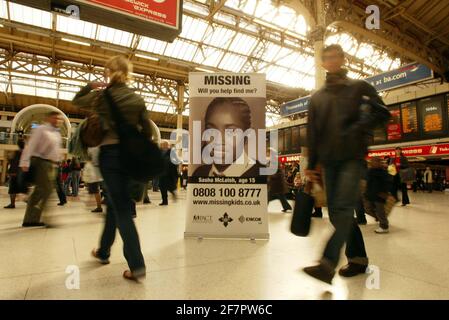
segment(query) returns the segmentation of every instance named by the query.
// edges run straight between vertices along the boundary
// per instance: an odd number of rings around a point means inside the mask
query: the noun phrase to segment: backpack
[[[100,117],[97,113],[94,113],[88,117],[80,126],[80,136],[82,144],[86,147],[98,147],[103,140],[105,135],[105,131],[102,124]]]
[[[117,105],[110,93],[108,87],[103,92],[116,128],[119,139],[119,153],[121,169],[133,179],[140,182],[147,182],[153,177],[159,174],[164,168],[164,163],[161,151],[156,143],[149,139],[133,125],[128,123],[120,112]]]

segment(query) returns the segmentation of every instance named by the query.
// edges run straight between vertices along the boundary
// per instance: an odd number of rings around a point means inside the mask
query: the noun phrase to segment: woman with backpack
[[[138,95],[127,85],[132,71],[132,64],[124,56],[117,56],[110,59],[105,66],[105,74],[109,83],[89,83],[74,97],[73,104],[80,107],[94,108],[102,122],[105,133],[100,145],[99,164],[104,186],[107,191],[107,210],[104,230],[102,234],[99,248],[92,251],[92,255],[103,264],[109,263],[110,250],[115,239],[116,229],[118,229],[124,244],[124,255],[130,268],[123,273],[123,277],[127,279],[137,281],[145,276],[146,272],[145,262],[141,250],[138,233],[132,218],[133,212],[133,201],[128,189],[128,184],[131,179],[127,170],[123,170],[120,158],[120,142],[113,116],[110,112],[111,106],[107,94],[110,94],[117,107],[118,111],[122,114],[126,122],[139,130],[142,134],[151,139],[151,130],[148,113],[143,98]],[[97,90],[104,87],[108,90]]]

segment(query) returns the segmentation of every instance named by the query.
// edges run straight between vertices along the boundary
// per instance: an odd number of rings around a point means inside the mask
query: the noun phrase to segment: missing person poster
[[[267,158],[265,120],[266,92],[265,74],[213,73],[195,73],[189,75],[190,114],[189,119],[189,181],[187,193],[186,237],[219,238],[268,239],[267,192]]]

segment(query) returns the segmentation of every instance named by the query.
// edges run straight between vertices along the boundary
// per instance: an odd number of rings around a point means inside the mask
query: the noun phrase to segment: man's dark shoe
[[[151,204],[151,201],[147,198],[143,200],[143,204]]]
[[[23,222],[22,227],[46,227],[46,224],[42,222],[38,222],[36,223],[24,223]]]
[[[358,264],[354,263],[348,263],[348,264],[342,267],[339,271],[339,275],[343,277],[352,277],[357,276],[357,275],[366,273],[367,265]]]
[[[359,225],[367,225],[367,221],[365,217],[364,219],[357,219],[358,226]]]
[[[322,264],[318,265],[304,268],[303,271],[310,276],[318,280],[325,282],[325,283],[332,284],[332,280],[335,274],[335,272],[330,269]]]
[[[314,218],[322,218],[323,216],[322,212],[318,212],[316,211],[312,213],[311,217]]]
[[[15,205],[10,204],[4,207],[6,209],[14,209],[15,207]]]
[[[103,211],[104,210],[100,207],[97,208],[93,210],[90,211],[93,213],[102,213]]]
[[[167,203],[165,203],[163,202],[158,205],[160,206],[165,206],[169,204]]]
[[[56,205],[61,206],[63,206],[67,203],[65,202],[60,202]]]

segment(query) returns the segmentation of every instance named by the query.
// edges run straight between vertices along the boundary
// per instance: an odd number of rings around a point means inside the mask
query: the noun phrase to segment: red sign
[[[177,29],[179,23],[178,19],[179,15],[179,0],[82,0],[81,1],[93,4],[98,6],[107,7],[119,12],[128,14],[134,17],[140,18]]]
[[[290,154],[292,155],[280,156],[279,155],[279,160],[277,160],[281,163],[292,162],[300,161],[300,154]]]
[[[438,144],[436,145],[424,145],[420,146],[406,147],[402,148],[402,153],[406,156],[412,157],[423,156],[449,155],[449,144]],[[390,156],[391,157],[395,155],[395,148],[390,149],[370,150],[368,153],[368,158],[375,157],[380,157],[382,158],[386,156]]]

